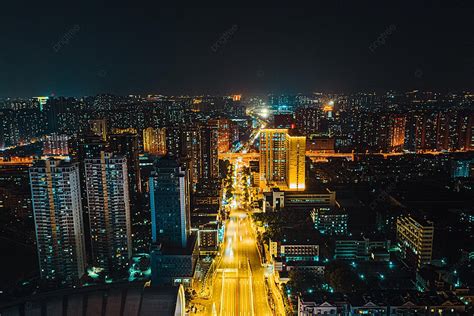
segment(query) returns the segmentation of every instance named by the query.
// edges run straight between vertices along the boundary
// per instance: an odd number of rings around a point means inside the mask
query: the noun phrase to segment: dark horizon
[[[5,4],[1,21],[4,49],[0,52],[0,97],[20,97],[44,95],[84,96],[104,93],[121,94],[241,94],[294,93],[309,91],[341,91],[345,92],[399,90],[472,90],[474,86],[472,79],[474,42],[471,37],[473,5],[462,1],[449,2],[443,1],[438,6],[421,0],[408,6],[383,4],[352,4],[339,1],[333,4],[315,4],[305,7],[247,8],[164,8],[157,4],[142,6],[117,2],[112,6],[97,3],[93,6],[37,3],[26,6],[11,3]]]

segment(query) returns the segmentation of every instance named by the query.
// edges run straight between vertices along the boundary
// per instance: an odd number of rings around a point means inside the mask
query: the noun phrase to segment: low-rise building
[[[336,235],[346,235],[348,232],[348,214],[342,208],[336,207],[319,207],[312,210],[310,214],[314,224],[316,230],[318,230],[321,234]]]
[[[307,192],[283,191],[275,187],[271,192],[265,192],[263,198],[263,211],[277,211],[284,208],[295,210],[301,210],[310,211],[316,208],[325,207],[334,207],[336,204],[336,195],[335,191],[329,191],[329,190],[317,192]]]
[[[368,238],[363,237],[362,239],[354,239],[347,237],[349,238],[340,238],[335,241],[334,258],[344,260],[367,260],[371,259],[377,261],[383,261],[388,257],[383,256],[383,260],[381,258],[378,254],[382,249],[388,250],[391,244],[390,240],[371,240]]]
[[[298,297],[298,316],[333,315],[378,315],[382,316],[397,315],[460,315],[466,311],[466,305],[452,292],[426,292],[406,291],[391,290],[378,292],[345,294],[337,293],[316,293],[310,296],[306,295]]]

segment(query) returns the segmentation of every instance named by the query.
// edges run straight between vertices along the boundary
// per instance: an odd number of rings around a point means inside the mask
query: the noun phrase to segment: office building
[[[34,219],[36,230],[36,238],[41,279],[69,284],[74,284],[81,278],[85,271],[86,260],[80,189],[79,169],[77,164],[53,159],[36,161],[29,171]]]
[[[300,191],[305,190],[305,165],[306,137],[293,135],[286,129],[263,129],[260,135],[260,182],[261,186],[276,186],[285,189]]]
[[[115,156],[111,153],[101,152],[99,158],[85,159],[85,169],[87,200],[89,215],[93,264],[98,267],[102,268],[108,273],[113,273],[121,270],[127,266],[132,253],[131,242],[131,224],[129,198],[128,175],[126,159],[122,156]]]
[[[336,204],[336,192],[328,190],[319,192],[306,192],[284,191],[274,187],[270,192],[264,192],[263,197],[263,211],[278,211],[284,208],[295,210],[300,210],[309,212],[316,208],[333,208]]]
[[[192,285],[194,272],[199,252],[196,234],[191,234],[190,215],[190,194],[189,171],[181,167],[175,159],[169,156],[164,156],[155,163],[155,171],[150,178],[150,202],[152,222],[152,246],[151,250],[152,284],[156,286],[167,284],[175,285],[182,284],[186,287]]]
[[[312,210],[310,214],[314,224],[315,229],[319,231],[321,234],[336,235],[346,235],[348,232],[348,214],[344,210],[340,208],[322,207],[317,207]]]
[[[400,216],[397,220],[396,228],[397,240],[402,250],[402,257],[407,261],[418,269],[423,265],[430,263],[432,258],[433,244],[434,227],[432,222],[420,219],[416,219],[410,215],[408,216]]]
[[[287,157],[286,150],[286,137],[287,129],[263,129],[260,135],[260,180],[261,184],[265,183],[284,183],[286,179],[286,168],[287,170],[286,161]]]
[[[387,251],[390,247],[392,241],[385,239],[371,239],[366,237],[358,238],[342,237],[338,237],[335,242],[334,254],[334,258],[340,260],[357,260],[366,261],[370,259],[371,255],[374,251],[383,249]]]
[[[186,248],[187,241],[190,233],[190,203],[189,180],[189,171],[181,168],[175,160],[169,156],[165,156],[157,161],[155,165],[155,171],[151,176],[149,185],[150,189],[150,202],[152,221],[152,239],[153,243],[163,243],[169,246]]]
[[[275,258],[279,258],[284,261],[319,261],[319,245],[313,241],[308,241],[311,239],[305,239],[301,238],[298,240],[294,240],[286,238],[278,241],[269,241],[270,249],[270,255]]]
[[[216,221],[201,225],[198,229],[198,237],[200,252],[202,254],[215,254],[217,253],[220,242],[219,238],[221,229],[220,228],[219,223]]]
[[[306,136],[296,136],[288,134],[286,136],[286,155],[287,153],[286,162],[286,184],[289,190],[304,191],[305,189],[305,163],[306,141]]]

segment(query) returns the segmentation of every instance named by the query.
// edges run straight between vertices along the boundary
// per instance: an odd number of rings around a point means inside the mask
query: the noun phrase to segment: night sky
[[[0,96],[70,95],[75,96],[103,93],[127,94],[132,93],[194,94],[209,93],[305,93],[314,91],[341,92],[398,89],[414,89],[457,90],[473,88],[474,58],[474,3],[470,1],[442,1],[435,5],[430,1],[418,2],[378,1],[371,2],[334,0],[318,2],[306,7],[246,7],[222,8],[189,6],[165,8],[156,1],[119,1],[82,3],[73,5],[71,1],[9,1],[0,8]],[[236,5],[238,1],[229,1],[227,5]]]

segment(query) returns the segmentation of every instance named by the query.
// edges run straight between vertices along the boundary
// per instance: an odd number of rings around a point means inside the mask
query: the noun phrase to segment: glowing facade
[[[291,190],[305,190],[305,162],[306,140],[306,136],[296,136],[290,135],[288,129],[263,129],[260,135],[260,182],[262,186],[269,185],[269,184]]]
[[[84,274],[86,261],[80,187],[78,164],[52,159],[38,161],[29,169],[33,209],[35,223],[38,254],[41,278],[46,280],[63,282],[69,284],[73,284]]]
[[[401,116],[395,116],[391,118],[391,122],[389,134],[390,140],[390,149],[393,150],[402,149],[404,145],[405,141],[405,129],[406,119],[405,117],[400,115]]]
[[[402,216],[397,219],[397,239],[404,251],[404,257],[415,263],[415,266],[419,269],[422,265],[430,263],[432,256],[433,241],[434,227],[432,222],[417,220],[410,216]]]
[[[156,128],[148,127],[143,132],[143,141],[144,151],[154,155],[161,156],[166,154],[166,128]]]
[[[285,181],[286,175],[286,161],[287,157],[286,150],[286,135],[288,131],[287,129],[263,129],[260,135],[260,182],[263,186],[264,183],[280,183]]]
[[[287,185],[290,190],[295,190],[300,191],[305,189],[305,163],[306,141],[306,136],[293,136],[286,134],[286,152],[287,156],[286,161],[286,179]]]

